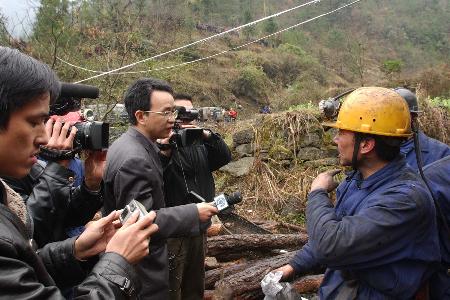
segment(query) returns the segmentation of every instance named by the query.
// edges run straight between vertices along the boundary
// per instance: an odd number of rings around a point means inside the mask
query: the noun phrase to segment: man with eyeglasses
[[[194,236],[199,235],[203,223],[209,222],[211,216],[218,212],[215,207],[207,203],[191,204],[167,208],[164,200],[163,177],[163,168],[160,158],[156,140],[168,137],[175,123],[176,114],[172,89],[166,81],[150,78],[141,78],[131,85],[125,94],[124,101],[130,124],[129,130],[113,143],[108,151],[106,169],[104,175],[105,192],[104,211],[108,213],[113,210],[123,208],[133,199],[142,203],[147,210],[156,210],[157,214],[155,221],[159,228],[158,234],[153,235],[149,255],[138,265],[137,270],[142,282],[142,288],[139,294],[142,299],[169,299],[169,283],[168,258],[166,241],[167,237]]]

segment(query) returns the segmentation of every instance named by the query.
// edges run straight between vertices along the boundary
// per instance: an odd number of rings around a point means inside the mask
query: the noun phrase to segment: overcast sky
[[[34,21],[35,13],[35,8],[39,6],[40,0],[0,0],[0,10],[4,16],[6,16],[8,20],[7,26],[9,31],[13,36],[18,37],[24,35],[24,31],[29,32],[31,27],[31,23]]]

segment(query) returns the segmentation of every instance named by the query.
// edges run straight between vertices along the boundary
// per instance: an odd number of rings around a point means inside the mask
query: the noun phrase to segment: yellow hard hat
[[[392,90],[380,87],[363,87],[357,89],[348,95],[342,104],[336,122],[334,123],[323,123],[324,126],[352,131],[377,135],[395,137],[410,137],[412,133],[409,109],[407,103],[399,94]]]

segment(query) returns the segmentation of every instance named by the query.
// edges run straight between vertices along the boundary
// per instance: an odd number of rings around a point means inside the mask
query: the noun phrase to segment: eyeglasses
[[[161,111],[163,112],[157,111],[142,111],[145,113],[151,113],[158,114],[166,118],[171,118],[171,117],[175,119],[178,117],[178,110],[173,110],[175,111]]]

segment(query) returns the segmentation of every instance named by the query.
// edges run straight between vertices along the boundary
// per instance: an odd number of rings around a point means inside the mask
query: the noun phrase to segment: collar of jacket
[[[156,144],[156,143],[152,141],[149,139],[133,126],[130,126],[128,129],[127,134],[132,135],[130,136],[136,137],[137,141],[144,146],[147,151],[153,151],[157,153],[159,153],[159,149]]]
[[[402,171],[407,165],[404,155],[398,155],[394,160],[390,162],[385,166],[367,178],[362,180],[362,176],[359,170],[352,176],[353,171],[346,179],[347,181],[356,180],[357,186],[361,189],[369,188],[373,185],[378,183],[389,177],[394,173],[401,173]]]
[[[420,144],[421,152],[429,152],[429,144],[428,137],[421,131],[419,131],[419,140]],[[410,139],[406,141],[401,145],[401,153],[405,154],[406,155],[412,151],[413,151],[414,147],[414,139]]]

